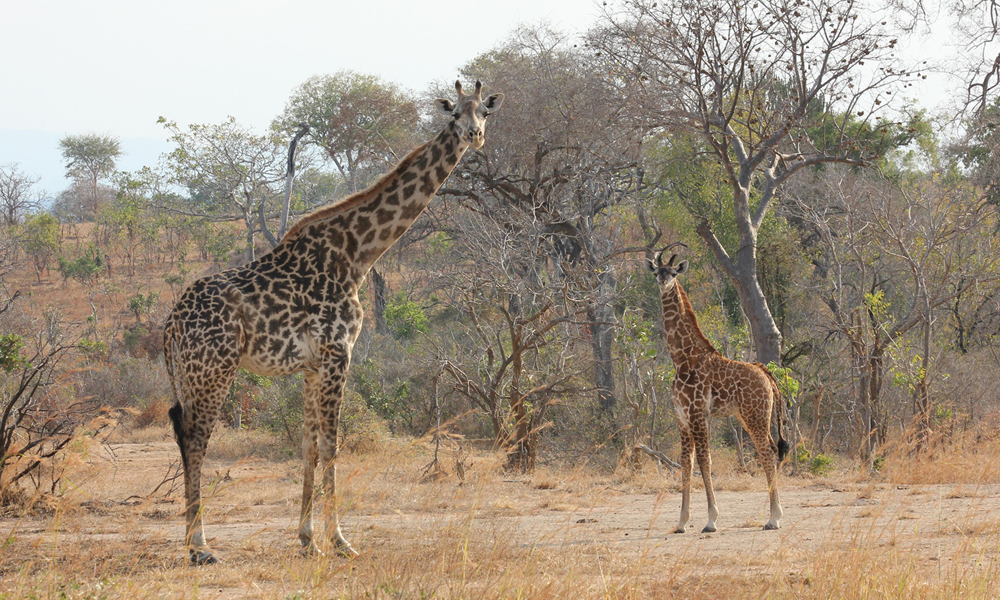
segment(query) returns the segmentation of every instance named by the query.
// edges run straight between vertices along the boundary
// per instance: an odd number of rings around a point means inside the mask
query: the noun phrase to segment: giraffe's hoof
[[[771,530],[776,530],[780,529],[780,525],[778,524],[773,524],[769,522],[762,529],[766,531]]]
[[[685,527],[678,527],[672,532],[676,534],[681,534],[685,533],[686,529]]]
[[[314,544],[310,542],[310,543],[302,546],[299,551],[300,555],[304,557],[321,557],[325,554]]]
[[[338,542],[335,549],[337,555],[343,558],[352,559],[360,555],[349,543],[345,542]]]
[[[703,528],[702,533],[713,533],[717,531],[717,528],[713,525],[707,525]]]
[[[203,565],[215,564],[219,561],[209,550],[191,550],[189,553],[190,561],[192,565],[200,566]]]

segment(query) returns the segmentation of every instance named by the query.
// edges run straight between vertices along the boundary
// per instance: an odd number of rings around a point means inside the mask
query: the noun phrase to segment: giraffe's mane
[[[289,229],[282,238],[282,242],[295,236],[305,227],[314,222],[325,219],[355,206],[365,201],[385,187],[391,179],[406,170],[413,161],[415,156],[424,150],[432,142],[427,142],[415,148],[392,169],[367,188],[327,205],[322,206],[303,216],[293,225]]]
[[[682,308],[682,313],[689,323],[694,332],[695,337],[699,344],[702,348],[712,352],[719,352],[703,333],[698,323],[693,308],[683,287],[678,280],[675,284],[678,294],[678,298]]]

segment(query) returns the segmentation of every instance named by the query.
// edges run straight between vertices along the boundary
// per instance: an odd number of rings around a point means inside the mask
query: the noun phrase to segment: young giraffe
[[[292,227],[271,252],[248,264],[196,280],[182,295],[165,323],[164,352],[176,404],[169,411],[185,470],[186,518],[186,543],[191,561],[197,565],[216,562],[204,536],[200,484],[202,467],[209,436],[239,366],[264,376],[304,372],[304,476],[299,537],[305,554],[320,553],[312,522],[314,473],[318,459],[323,468],[327,540],[343,555],[357,555],[342,535],[334,508],[339,416],[352,350],[361,328],[363,315],[358,293],[372,265],[410,227],[469,148],[478,149],[484,144],[485,118],[500,107],[504,96],[498,93],[482,100],[482,84],[477,81],[474,94],[465,95],[457,81],[458,103],[436,99],[438,109],[452,118],[435,139],[413,150],[395,168],[368,189],[306,215]]]
[[[687,260],[674,267],[675,253],[665,266],[661,257],[666,248],[647,264],[655,275],[660,287],[665,335],[675,369],[672,395],[681,436],[682,502],[680,518],[675,533],[684,533],[690,514],[691,477],[695,452],[704,481],[708,505],[708,522],[702,532],[715,532],[718,514],[711,477],[711,458],[709,448],[709,421],[712,416],[735,416],[749,433],[759,454],[766,476],[770,498],[770,519],[763,529],[778,529],[783,512],[779,502],[775,481],[776,471],[775,453],[779,465],[789,448],[782,435],[782,412],[780,392],[776,380],[764,365],[731,360],[721,355],[712,345],[699,328],[695,314],[684,290],[676,277],[687,270]],[[771,412],[776,403],[779,439],[776,447],[770,429]]]

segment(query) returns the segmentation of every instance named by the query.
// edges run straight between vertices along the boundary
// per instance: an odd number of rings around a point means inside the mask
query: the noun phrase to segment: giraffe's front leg
[[[682,479],[682,501],[679,522],[673,533],[684,533],[690,516],[691,477],[692,479],[693,461],[694,457],[693,438],[690,432],[687,428],[682,426],[680,429],[681,439],[681,460],[680,460]]]
[[[319,430],[318,443],[320,463],[324,467],[323,476],[324,499],[323,514],[327,537],[335,552],[349,558],[359,555],[344,537],[339,524],[341,507],[336,490],[336,468],[335,461],[339,452],[339,425],[341,406],[349,361],[349,356],[332,361],[322,381],[322,392],[319,397]]]

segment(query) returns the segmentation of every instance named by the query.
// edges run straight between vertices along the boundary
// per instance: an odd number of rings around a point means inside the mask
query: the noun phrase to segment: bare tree
[[[954,20],[955,47],[961,48],[956,61],[958,68],[957,75],[963,79],[965,84],[965,106],[981,117],[1000,95],[1000,2],[996,0],[954,0],[946,5]],[[922,8],[923,2],[918,2],[918,8]]]
[[[925,433],[930,426],[931,392],[938,351],[932,342],[934,323],[950,302],[976,287],[995,280],[1000,258],[989,230],[995,225],[991,211],[971,186],[961,182],[950,185],[931,175],[918,175],[904,182],[868,177],[846,168],[828,168],[812,179],[789,188],[789,197],[794,203],[793,211],[811,228],[817,242],[814,257],[820,282],[820,296],[830,311],[832,330],[845,341],[851,363],[853,393],[848,412],[856,417],[858,447],[870,465],[878,448],[886,442],[891,411],[883,402],[883,389],[894,351],[898,356],[903,337],[918,332],[909,361],[891,366],[899,373],[908,373],[906,383],[913,399],[912,412]]]
[[[782,185],[806,167],[826,163],[865,165],[882,155],[888,142],[896,143],[894,125],[878,116],[911,73],[897,64],[893,50],[897,42],[864,4],[854,0],[762,0],[750,3],[733,0],[663,2],[629,0],[619,10],[607,9],[601,27],[591,33],[590,43],[608,62],[609,68],[646,102],[647,127],[693,135],[693,153],[704,156],[694,167],[717,163],[728,193],[714,202],[721,207],[715,215],[689,203],[688,207],[699,221],[697,231],[735,287],[750,324],[758,360],[765,363],[780,360],[781,335],[758,280],[757,238]],[[724,226],[714,215],[735,223],[735,239],[727,246],[720,231]]]
[[[4,490],[2,502],[13,500],[11,493],[22,479],[34,477],[35,488],[40,487],[39,467],[53,462],[78,433],[78,429],[85,425],[95,434],[113,425],[113,420],[102,417],[98,401],[92,398],[80,398],[67,401],[59,392],[69,384],[65,364],[75,345],[75,338],[66,332],[64,323],[53,313],[33,324],[33,332],[26,336],[11,334],[0,336],[0,482]],[[59,478],[58,470],[54,470],[49,492],[54,491]]]
[[[443,266],[430,277],[431,284],[448,308],[462,317],[434,338],[437,347],[435,360],[454,390],[489,417],[497,446],[507,451],[507,468],[525,473],[534,467],[539,445],[539,433],[545,427],[548,408],[560,398],[580,390],[580,370],[573,358],[574,349],[580,345],[579,326],[586,312],[585,304],[573,301],[569,283],[548,264],[532,259],[548,245],[544,224],[494,211],[477,212],[456,210],[450,224],[461,233]],[[520,227],[510,227],[513,219]]]
[[[39,177],[29,175],[20,170],[17,164],[0,165],[0,223],[8,227],[15,225],[21,222],[25,215],[39,208],[39,200],[37,194],[32,191],[33,186],[40,181]]]
[[[499,115],[491,130],[491,145],[465,161],[439,194],[458,200],[471,210],[513,212],[510,222],[497,224],[515,236],[525,221],[538,228],[545,241],[534,260],[547,264],[577,296],[586,315],[586,334],[590,344],[597,401],[603,413],[610,416],[616,404],[612,350],[616,320],[613,304],[617,296],[616,261],[631,232],[632,208],[637,190],[642,187],[640,131],[629,117],[629,102],[582,51],[571,46],[563,36],[545,28],[522,28],[505,44],[475,60],[464,69],[468,75],[486,77],[500,89],[509,90],[509,111]]]

